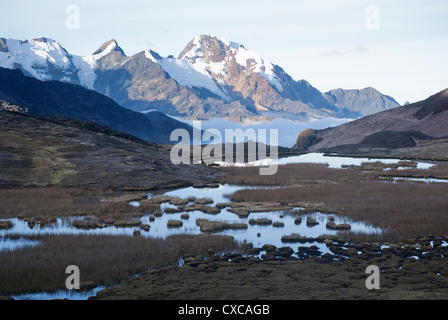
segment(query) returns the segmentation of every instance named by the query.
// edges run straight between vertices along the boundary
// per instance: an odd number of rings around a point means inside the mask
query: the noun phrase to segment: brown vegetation
[[[140,216],[144,213],[146,214],[160,212],[160,204],[142,201],[139,207],[135,207],[128,204],[128,201],[135,200],[140,200],[147,194],[137,193],[119,194],[106,189],[63,188],[49,187],[44,188],[2,189],[0,189],[0,219],[17,217],[22,218],[33,218],[36,220],[47,220],[56,217],[81,216],[95,216],[102,221],[109,220],[121,220]]]
[[[154,268],[177,265],[180,258],[185,254],[205,255],[209,249],[218,252],[225,252],[235,250],[238,246],[232,237],[198,235],[177,235],[162,239],[126,236],[86,235],[43,235],[32,238],[41,242],[39,246],[27,247],[13,251],[0,251],[0,295],[6,295],[46,291],[50,292],[65,288],[65,281],[68,276],[65,272],[66,266],[75,265],[80,268],[81,282],[93,281],[99,285],[109,286],[117,283],[121,280],[129,278],[141,272]]]
[[[229,197],[231,201],[246,203],[251,202],[276,202],[286,205],[303,206],[309,211],[319,210],[323,212],[333,213],[383,228],[382,240],[387,241],[401,240],[426,235],[442,236],[448,233],[448,202],[446,196],[448,189],[448,183],[433,183],[429,184],[408,182],[390,183],[375,181],[380,174],[376,172],[363,173],[361,168],[350,168],[343,170],[326,168],[321,166],[292,165],[279,168],[280,177],[258,176],[252,172],[255,168],[226,168],[230,173],[229,177],[223,178],[227,181],[243,180],[249,176],[253,184],[268,185],[279,183],[288,187],[277,189],[273,188],[265,189],[249,189],[237,191]],[[447,167],[440,167],[430,170],[393,170],[410,175],[415,172],[422,174],[435,174],[439,177],[447,173]],[[316,179],[312,180],[313,175]]]
[[[301,300],[317,300],[334,299],[339,300],[380,299],[384,300],[447,299],[448,269],[445,259],[439,256],[431,259],[405,259],[393,254],[376,254],[368,253],[351,257],[346,260],[329,262],[324,258],[314,257],[301,261],[282,259],[267,262],[251,257],[232,256],[231,261],[212,257],[205,259],[190,259],[186,265],[165,270],[146,271],[140,278],[122,282],[119,286],[100,291],[94,299],[105,300],[136,299],[141,300],[164,299],[169,300],[202,299],[227,300]],[[366,290],[366,268],[370,265],[381,266],[380,290]]]
[[[227,173],[227,174],[221,178],[221,183],[226,183],[240,185],[252,185],[275,186],[282,186],[307,183],[315,183],[324,180],[342,181],[354,175],[358,175],[360,171],[356,170],[345,171],[332,169],[323,164],[292,164],[279,166],[276,174],[274,175],[263,176],[259,174],[259,167],[246,167],[242,168],[228,167],[224,167],[219,169]]]

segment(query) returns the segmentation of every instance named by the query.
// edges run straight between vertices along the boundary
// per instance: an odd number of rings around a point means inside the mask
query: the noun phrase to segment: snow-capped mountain
[[[304,80],[296,81],[280,67],[270,62],[239,44],[214,35],[201,35],[194,38],[177,57],[162,57],[157,53],[149,49],[128,57],[115,40],[108,41],[91,55],[82,57],[70,54],[57,42],[49,38],[32,39],[24,41],[0,38],[0,66],[7,68],[19,68],[27,75],[43,80],[56,80],[79,84],[89,89],[95,90],[110,97],[122,106],[137,111],[158,110],[171,115],[195,119],[204,119],[219,117],[238,119],[268,115],[297,118],[322,117],[332,116],[336,117],[359,116],[364,115],[363,107],[377,103],[377,109],[393,107],[395,102],[386,105],[368,100],[370,96],[377,100],[383,95],[371,95],[357,100],[350,91],[350,108],[344,105],[348,101],[345,95],[324,94]]]

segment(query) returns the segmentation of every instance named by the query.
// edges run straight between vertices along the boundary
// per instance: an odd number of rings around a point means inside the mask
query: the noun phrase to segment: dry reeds
[[[238,246],[232,237],[199,235],[177,235],[162,239],[144,238],[146,237],[92,235],[44,235],[33,238],[42,242],[41,244],[33,247],[26,247],[13,251],[0,251],[0,295],[6,295],[47,291],[51,292],[60,289],[65,289],[65,281],[68,276],[65,272],[66,267],[70,265],[77,265],[80,269],[81,282],[93,281],[99,284],[109,286],[151,268],[159,268],[165,266],[176,265],[181,257],[186,254],[205,255],[209,249],[219,252],[225,252],[235,250]]]
[[[260,168],[256,167],[241,167],[243,168],[226,167],[220,169],[228,174],[221,178],[221,183],[226,183],[240,185],[254,185],[277,186],[283,186],[303,183],[304,182],[311,182],[321,180],[338,180],[345,179],[349,176],[358,173],[351,170],[338,170],[330,168],[323,164],[291,164],[279,166],[276,174],[264,176],[260,175]]]
[[[277,201],[282,203],[307,202],[321,202],[340,209],[338,214],[347,216],[352,219],[364,222],[388,230],[383,235],[391,240],[404,239],[427,235],[443,235],[448,234],[448,203],[447,196],[448,184],[427,184],[403,182],[393,184],[367,180],[365,181],[348,181],[344,183],[322,183],[307,187],[289,187],[280,189],[242,190],[236,192],[229,197],[231,201]]]

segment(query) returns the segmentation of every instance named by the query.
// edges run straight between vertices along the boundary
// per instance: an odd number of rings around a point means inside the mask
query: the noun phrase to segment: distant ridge
[[[335,150],[335,147],[348,146],[359,148],[363,147],[367,148],[376,147],[392,148],[409,147],[415,146],[417,139],[439,138],[448,137],[448,89],[446,89],[422,101],[370,115],[354,121],[343,124],[339,126],[322,130],[307,130],[299,134],[296,145],[293,148],[297,150],[306,152],[325,151]]]

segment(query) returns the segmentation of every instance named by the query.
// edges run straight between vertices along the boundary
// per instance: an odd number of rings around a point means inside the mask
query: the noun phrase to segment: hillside
[[[389,150],[403,148],[427,148],[428,144],[443,143],[448,135],[448,88],[422,101],[378,113],[335,127],[322,130],[305,130],[299,135],[296,145],[292,148],[304,152],[312,152],[321,151],[345,153],[367,153],[375,149],[382,149]]]
[[[0,171],[0,188],[54,186],[71,187],[108,188],[116,190],[133,190],[171,187],[198,182],[217,176],[218,172],[204,166],[194,165],[173,165],[170,160],[170,149],[87,121],[60,118],[46,119],[15,112],[0,111],[0,166],[4,169]]]
[[[170,134],[174,129],[183,128],[191,132],[192,128],[159,112],[151,112],[145,115],[122,107],[110,98],[81,86],[58,81],[41,81],[32,77],[26,77],[21,70],[0,68],[0,99],[5,109],[20,111],[42,117],[49,117],[60,116],[89,121],[148,140],[160,143],[169,143]],[[6,108],[6,105],[15,105],[16,108]]]

